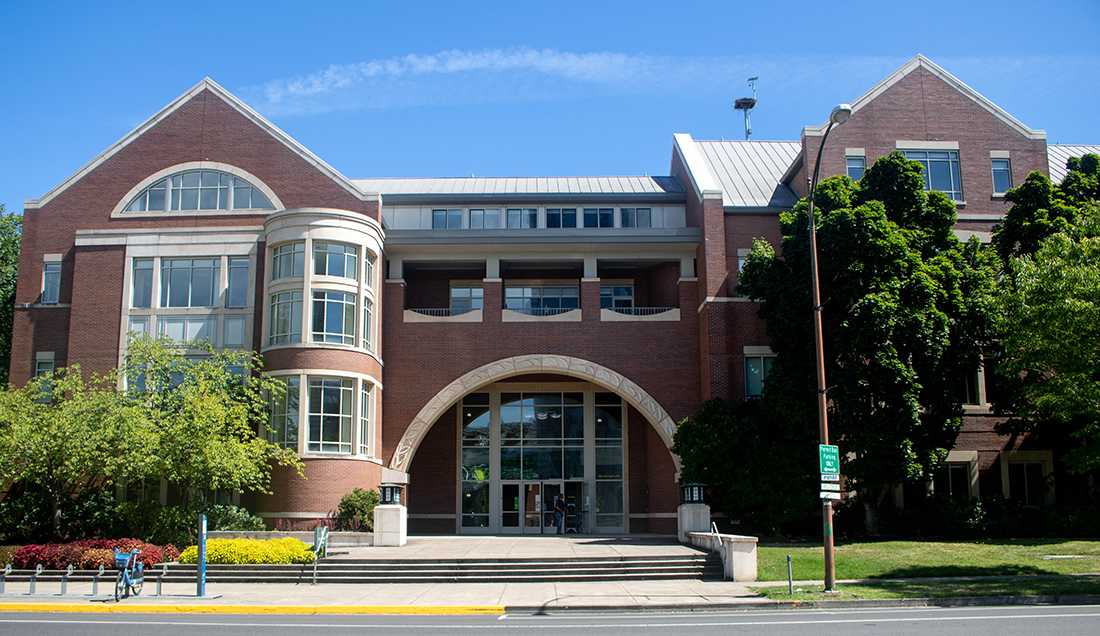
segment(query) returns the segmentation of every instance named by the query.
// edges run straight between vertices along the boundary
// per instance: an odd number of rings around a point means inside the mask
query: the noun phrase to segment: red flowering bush
[[[122,539],[92,539],[76,541],[64,544],[31,544],[20,547],[13,556],[12,561],[14,567],[22,569],[34,569],[39,563],[46,569],[65,569],[70,564],[85,569],[97,569],[101,563],[109,568],[114,566],[113,550],[117,548],[124,552],[140,551],[139,560],[148,568],[167,559],[165,548],[136,539],[124,538]],[[166,560],[174,560],[178,555],[178,550],[173,546],[165,546],[171,549],[172,556]]]

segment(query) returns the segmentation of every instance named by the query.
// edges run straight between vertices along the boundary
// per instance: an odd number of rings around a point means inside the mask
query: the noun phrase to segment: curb
[[[386,606],[356,605],[244,605],[158,604],[59,603],[47,602],[0,602],[0,613],[76,613],[99,614],[225,614],[248,615],[500,615],[506,612],[505,606],[479,605],[403,605]]]

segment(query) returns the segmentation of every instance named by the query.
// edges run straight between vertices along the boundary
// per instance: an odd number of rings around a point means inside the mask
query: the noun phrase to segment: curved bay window
[[[353,451],[351,439],[353,412],[353,380],[345,378],[323,377],[311,377],[309,379],[308,405],[309,411],[309,426],[307,444],[307,451],[312,452],[349,454]]]
[[[314,342],[330,343],[350,345],[355,345],[355,325],[356,307],[355,296],[349,293],[336,291],[313,291],[312,337]]]
[[[358,248],[352,245],[323,241],[314,241],[313,246],[314,268],[313,273],[317,275],[330,276],[358,280]]]

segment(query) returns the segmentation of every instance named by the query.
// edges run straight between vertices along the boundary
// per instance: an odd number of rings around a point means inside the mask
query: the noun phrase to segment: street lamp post
[[[829,445],[825,367],[822,328],[822,313],[817,256],[816,233],[816,222],[814,214],[814,198],[824,146],[829,134],[834,126],[838,126],[846,122],[852,114],[851,106],[847,104],[840,104],[831,111],[828,124],[821,140],[816,158],[810,186],[808,219],[810,234],[810,255],[812,283],[813,316],[815,343],[817,386],[817,398],[820,444]],[[826,499],[822,501],[824,557],[824,579],[826,591],[835,591],[835,564],[833,526],[833,514],[831,501]]]

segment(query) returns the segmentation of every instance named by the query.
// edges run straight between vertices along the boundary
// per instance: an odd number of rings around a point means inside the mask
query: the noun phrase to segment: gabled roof
[[[340,173],[289,135],[209,77],[206,77],[155,114],[132,130],[60,184],[36,200],[28,200],[25,204],[26,208],[40,208],[70,187],[101,164],[184,105],[204,90],[208,90],[263,129],[306,161],[331,178],[351,194],[362,200],[371,198]]]
[[[352,182],[364,191],[384,195],[517,195],[626,194],[630,195],[667,194],[683,194],[683,189],[675,178],[665,176],[575,176],[571,177],[479,177],[457,178],[384,178],[356,179]]]
[[[1045,131],[1030,128],[961,80],[923,55],[918,54],[869,90],[851,104],[854,113],[870,102],[916,69],[922,68],[950,85],[1028,139],[1046,139]],[[806,126],[803,132],[807,135],[821,135],[828,124],[824,123],[818,126]]]
[[[1060,183],[1065,177],[1068,171],[1066,166],[1067,160],[1071,157],[1080,157],[1086,154],[1100,154],[1100,145],[1062,144],[1047,144],[1050,179],[1056,183]]]
[[[685,133],[674,136],[676,146],[700,195],[705,191],[714,191],[721,194],[723,207],[732,211],[775,210],[788,209],[796,203],[798,198],[784,182],[784,177],[801,153],[801,143],[797,141],[709,141],[695,140]]]

